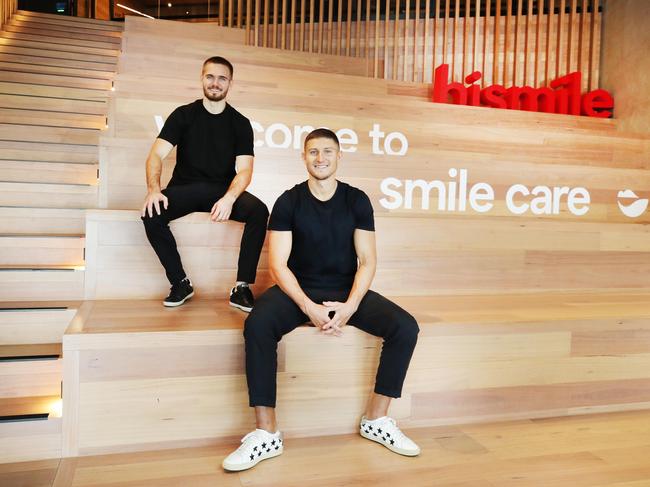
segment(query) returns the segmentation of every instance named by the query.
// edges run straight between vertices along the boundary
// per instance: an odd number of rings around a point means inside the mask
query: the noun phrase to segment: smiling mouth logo
[[[635,218],[638,217],[646,211],[649,202],[648,199],[640,199],[632,190],[626,189],[618,192],[618,204],[619,208],[624,215],[631,218]],[[621,199],[626,200],[631,200],[631,203],[626,205],[621,202]]]

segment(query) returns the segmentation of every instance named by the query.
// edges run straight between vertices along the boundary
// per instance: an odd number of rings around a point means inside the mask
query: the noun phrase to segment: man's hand
[[[342,329],[347,323],[350,318],[356,311],[358,306],[348,300],[344,303],[327,301],[322,303],[330,312],[334,310],[334,314],[329,321],[321,327],[321,331],[325,334],[329,335],[342,336]]]
[[[323,325],[330,321],[329,314],[333,310],[323,305],[315,303],[310,301],[305,306],[304,312],[309,318],[312,323],[318,328],[322,330]]]
[[[155,214],[153,213],[154,207],[157,214],[160,215],[161,213],[160,204],[162,201],[164,209],[168,209],[168,198],[158,190],[153,192],[149,192],[146,197],[142,209],[141,214],[142,218],[148,214],[151,218]]]
[[[211,215],[210,217],[213,222],[218,221],[226,221],[229,219],[235,199],[226,194],[216,202],[213,206],[211,210]]]

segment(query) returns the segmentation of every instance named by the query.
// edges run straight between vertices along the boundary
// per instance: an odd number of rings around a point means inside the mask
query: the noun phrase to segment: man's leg
[[[245,224],[240,246],[240,251],[238,265],[237,281],[251,283],[255,282],[257,268],[262,248],[266,234],[267,223],[269,215],[268,209],[264,203],[256,197],[248,192],[243,192],[235,202],[233,206],[230,218],[235,221],[242,222]]]
[[[420,448],[400,431],[394,420],[387,416],[391,399],[400,397],[407,370],[416,344],[419,328],[414,318],[407,312],[391,301],[373,291],[369,290],[361,302],[357,311],[350,319],[350,324],[366,332],[384,339],[374,390],[368,401],[366,412],[360,423],[360,434],[365,437],[381,444],[398,453],[409,456],[419,455]]]
[[[308,318],[291,299],[277,285],[272,287],[259,297],[257,304],[245,321],[244,331],[246,359],[246,371],[249,394],[249,406],[254,407],[264,407],[275,408],[276,401],[277,345],[283,336],[291,331],[301,324],[307,322]]]
[[[283,336],[308,319],[295,304],[278,286],[274,286],[260,296],[258,303],[246,320],[244,330],[246,357],[246,370],[249,393],[249,405],[255,408],[257,428],[245,436],[239,448],[226,457],[223,462],[223,468],[230,471],[241,471],[252,467],[261,461],[283,453],[283,435],[278,431],[275,416],[277,359],[277,344]]]
[[[206,195],[205,187],[200,184],[190,184],[186,185],[172,186],[161,191],[168,199],[168,208],[164,209],[162,202],[160,206],[161,214],[157,214],[154,207],[153,216],[146,215],[142,217],[147,237],[165,270],[166,275],[170,283],[174,285],[186,277],[174,237],[169,227],[169,222],[196,211],[200,211],[202,200]]]

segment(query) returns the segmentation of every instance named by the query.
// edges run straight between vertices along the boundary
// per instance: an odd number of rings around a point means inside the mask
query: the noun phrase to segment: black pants
[[[244,332],[246,357],[246,370],[248,385],[250,407],[261,406],[275,407],[276,401],[277,346],[281,338],[301,324],[307,322],[308,318],[291,299],[276,285],[268,290],[256,300],[255,306],[245,322]],[[412,316],[394,303],[377,293],[369,290],[362,300],[357,310],[349,320],[350,324],[370,334],[384,339],[374,390],[376,393],[395,398],[400,397],[403,384],[411,357],[416,344],[419,330],[418,324]],[[346,301],[350,290],[340,291],[310,290],[303,289],[309,298],[318,303],[325,301]]]
[[[194,212],[210,212],[214,204],[226,193],[228,186],[214,183],[193,183],[191,184],[169,186],[161,192],[168,198],[168,210],[164,209],[161,202],[161,215],[156,214],[155,207],[153,217],[146,216],[142,218],[148,239],[165,269],[166,275],[171,284],[175,284],[186,277],[174,237],[169,227],[169,222]],[[238,265],[237,280],[251,283],[255,283],[256,271],[266,233],[266,227],[269,213],[265,204],[250,193],[244,191],[233,204],[230,219],[236,221],[245,223],[240,246]]]

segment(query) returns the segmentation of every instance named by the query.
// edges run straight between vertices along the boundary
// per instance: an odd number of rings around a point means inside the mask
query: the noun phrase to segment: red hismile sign
[[[602,118],[608,118],[612,116],[614,101],[610,93],[602,89],[597,89],[584,94],[580,93],[582,76],[580,72],[573,72],[551,81],[550,87],[533,88],[528,86],[521,87],[513,86],[509,88],[496,84],[481,89],[478,85],[472,84],[481,79],[482,74],[478,71],[473,72],[464,79],[470,85],[466,87],[460,82],[448,82],[449,64],[443,64],[435,68],[432,101],[439,103],[448,103],[471,106],[481,106],[497,108],[563,114],[578,115]]]

